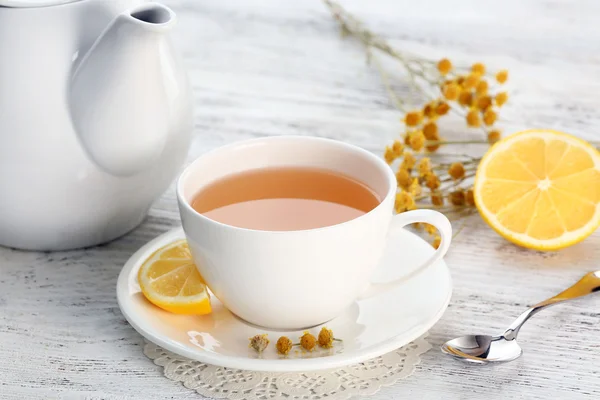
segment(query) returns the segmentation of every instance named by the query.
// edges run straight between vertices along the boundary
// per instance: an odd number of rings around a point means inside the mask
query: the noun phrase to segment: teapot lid
[[[0,7],[19,8],[23,8],[44,7],[58,5],[79,1],[82,0],[0,0]]]

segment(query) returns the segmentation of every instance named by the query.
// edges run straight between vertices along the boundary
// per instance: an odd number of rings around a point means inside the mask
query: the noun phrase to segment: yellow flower
[[[410,185],[408,190],[411,195],[416,197],[420,195],[422,191],[421,187],[419,183],[419,179],[415,177]]]
[[[436,108],[436,114],[442,116],[440,115],[444,115],[450,110],[450,106],[447,103],[443,102],[441,103],[439,103]]]
[[[420,160],[418,168],[419,168],[419,176],[422,177],[426,177],[431,171],[431,163],[430,158],[426,157],[425,157]]]
[[[479,74],[480,75],[484,75],[485,73],[485,65],[481,63],[477,63],[473,64],[471,69],[473,73]]]
[[[502,84],[506,82],[508,78],[508,71],[506,70],[500,70],[496,75],[496,79],[498,83]]]
[[[398,170],[396,174],[396,176],[397,182],[400,187],[404,189],[408,189],[411,183],[411,179],[410,172],[406,169],[401,166]]]
[[[459,189],[450,193],[449,198],[450,202],[454,205],[457,206],[461,206],[465,204],[465,194],[463,190]]]
[[[499,92],[495,97],[495,102],[498,107],[500,107],[505,104],[508,99],[508,94],[505,92]]]
[[[394,140],[394,142],[392,146],[392,150],[395,156],[397,157],[401,156],[404,149],[404,145],[399,141],[398,140]]]
[[[438,189],[441,183],[438,177],[433,173],[432,173],[426,176],[425,183],[428,188],[432,190]]]
[[[488,88],[488,82],[484,80],[482,80],[477,84],[476,89],[476,93],[480,95],[483,95],[487,94]]]
[[[416,207],[413,197],[406,191],[402,190],[396,194],[395,205],[395,209],[397,213],[400,213],[409,210],[415,209]]]
[[[424,106],[423,111],[424,116],[430,119],[434,119],[436,117],[436,113],[435,108],[436,106],[434,102],[430,102]]]
[[[434,206],[443,206],[444,204],[444,198],[439,192],[435,192],[431,194],[431,201]]]
[[[276,348],[278,353],[283,355],[287,355],[289,353],[293,346],[292,342],[288,337],[284,336],[283,336],[278,339],[278,340],[276,344]]]
[[[410,134],[409,143],[410,147],[415,151],[419,151],[422,150],[425,143],[425,137],[422,131],[417,131],[413,132]]]
[[[324,326],[319,333],[318,338],[318,342],[319,346],[325,348],[329,348],[333,347],[333,344],[334,338],[332,330],[328,329]]]
[[[500,131],[496,130],[493,130],[488,133],[487,138],[489,143],[492,144],[496,143],[501,138],[501,134]]]
[[[437,233],[437,228],[434,226],[430,224],[426,223],[424,223],[424,228],[426,232],[430,235],[433,235]]]
[[[474,110],[472,110],[467,114],[466,119],[468,126],[473,127],[478,127],[482,124],[481,123],[480,117],[478,112]]]
[[[472,73],[468,75],[463,83],[463,87],[466,89],[472,89],[476,87],[480,80],[480,75],[475,73]]]
[[[424,125],[423,129],[423,133],[426,139],[429,140],[439,140],[438,129],[438,125],[434,122],[429,122]]]
[[[473,191],[474,190],[470,189],[466,191],[465,198],[466,204],[470,206],[475,206],[474,195]]]
[[[407,126],[416,126],[421,123],[423,116],[423,114],[419,111],[413,111],[407,113],[404,121]]]
[[[459,162],[454,162],[456,163],[451,164],[448,170],[448,173],[454,181],[462,178],[465,176],[465,169],[463,164]]]
[[[438,249],[441,243],[441,237],[438,235],[436,235],[432,244],[432,246],[436,249]]]
[[[390,164],[394,161],[397,157],[394,152],[393,149],[388,146],[386,146],[384,154],[384,158],[387,163]]]
[[[444,86],[443,93],[444,97],[449,100],[454,100],[458,99],[460,92],[460,86],[453,82],[449,84]]]
[[[473,94],[467,91],[463,91],[459,96],[458,100],[459,104],[466,107],[470,107],[473,103]]]
[[[300,338],[300,344],[304,349],[308,351],[312,351],[315,347],[317,342],[317,340],[314,335],[313,335],[307,331],[305,331],[303,335]]]
[[[428,144],[425,148],[427,152],[432,153],[438,150],[440,146],[440,144]]]
[[[493,125],[497,118],[497,114],[491,109],[487,109],[489,110],[485,111],[483,118],[484,123],[489,126],[489,125]]]
[[[412,170],[416,163],[416,159],[414,155],[411,153],[407,151],[405,151],[403,156],[403,160],[400,168],[404,168],[408,170]]]
[[[486,96],[479,97],[477,100],[477,107],[482,111],[484,111],[488,109],[492,104],[492,100],[490,96],[484,95]]]
[[[437,67],[441,75],[445,75],[449,73],[452,69],[452,65],[451,61],[446,58],[444,58],[438,62]]]

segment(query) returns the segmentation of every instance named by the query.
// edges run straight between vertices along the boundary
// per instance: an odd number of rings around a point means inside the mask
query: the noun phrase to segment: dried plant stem
[[[425,146],[438,145],[459,144],[482,144],[489,145],[489,141],[473,140],[458,140],[454,141],[450,140],[443,140],[441,141],[427,141],[425,142]]]
[[[403,112],[407,111],[404,106],[405,104],[394,92],[390,82],[388,74],[387,74],[376,55],[372,54],[371,49],[367,48],[368,59],[373,62],[373,63],[378,70],[382,79],[384,87],[387,92],[389,97],[394,104],[397,109]]]
[[[463,220],[463,222],[459,228],[453,233],[453,239],[455,239],[462,231],[465,227],[469,218],[474,215],[476,214],[476,210],[470,210],[474,212],[470,212],[466,214],[467,215],[462,216]]]
[[[367,47],[374,47],[395,58],[402,64],[413,80],[417,76],[430,81],[425,75],[422,69],[415,68],[410,64],[416,62],[422,67],[424,60],[420,60],[410,59],[393,48],[383,39],[379,36],[364,28],[363,24],[345,10],[337,3],[331,0],[323,0],[331,12],[333,16],[341,26],[344,32],[349,34],[357,38]]]

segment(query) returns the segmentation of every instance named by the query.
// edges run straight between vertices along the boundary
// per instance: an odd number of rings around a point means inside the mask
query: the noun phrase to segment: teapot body
[[[114,18],[128,8],[145,2],[137,0],[84,0],[60,5],[24,8],[0,8],[0,79],[0,245],[29,250],[63,250],[90,246],[109,241],[133,229],[143,220],[152,204],[168,187],[186,158],[193,126],[191,90],[184,78],[177,82],[178,95],[171,105],[176,112],[170,121],[160,153],[143,169],[127,175],[113,174],[99,167],[86,151],[74,124],[69,98],[72,75],[82,58]],[[156,80],[172,78],[158,76]]]

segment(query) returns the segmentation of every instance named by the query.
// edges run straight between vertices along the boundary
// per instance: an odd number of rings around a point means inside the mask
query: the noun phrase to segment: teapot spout
[[[176,19],[174,12],[167,7],[156,3],[146,3],[116,17],[84,56],[72,75],[69,102],[73,124],[82,145],[91,160],[102,169],[111,174],[121,176],[133,175],[150,167],[162,154],[177,112],[173,108],[182,103],[175,99],[188,91],[182,89],[183,77],[170,44],[165,34],[172,29]]]

